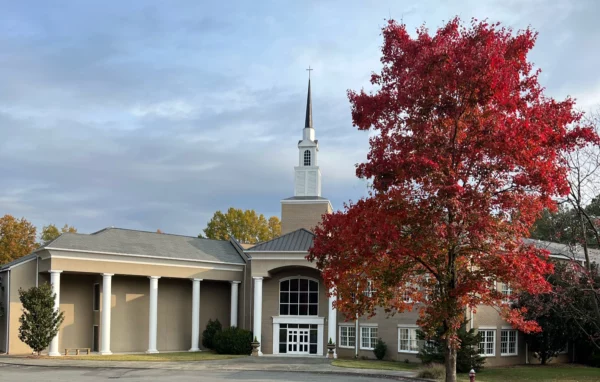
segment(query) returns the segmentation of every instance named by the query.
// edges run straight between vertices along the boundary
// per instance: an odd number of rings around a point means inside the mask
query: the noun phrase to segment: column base
[[[149,354],[155,354],[159,353],[159,351],[155,349],[150,349],[152,350],[148,350],[144,353]]]
[[[54,352],[52,351],[48,353],[48,355],[54,357],[61,356],[63,355],[59,352]]]
[[[100,351],[99,354],[102,355],[111,355],[114,354],[110,351]]]
[[[202,351],[198,348],[193,348],[189,349],[189,352],[197,352]]]

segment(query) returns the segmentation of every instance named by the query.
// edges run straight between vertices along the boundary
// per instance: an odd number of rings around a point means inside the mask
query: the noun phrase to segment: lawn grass
[[[578,365],[563,364],[543,366],[536,365],[490,368],[485,368],[476,375],[476,382],[520,382],[525,381],[566,382],[595,381],[600,381],[600,368],[594,368]],[[422,364],[391,361],[365,360],[343,359],[337,359],[332,362],[333,366],[350,368],[369,369],[411,371],[416,371]],[[458,381],[463,382],[468,382],[469,378],[467,374],[458,374]]]
[[[47,357],[52,359],[69,360],[102,361],[140,361],[155,362],[192,361],[201,361],[218,360],[245,357],[244,355],[223,355],[208,351],[201,352],[180,352],[149,354],[124,354],[102,355],[85,355],[75,356]]]
[[[484,368],[481,372],[477,373],[476,382],[506,382],[537,381],[544,381],[551,382],[555,381],[566,382],[593,381],[600,381],[600,368],[594,368],[576,365],[555,365],[541,366],[537,365],[491,368]],[[460,382],[464,382],[469,381],[469,376],[465,374],[461,374],[457,377]]]
[[[401,371],[414,370],[421,364],[413,363],[409,363],[393,361],[367,360],[343,359],[337,359],[332,362],[333,366],[348,368],[370,369],[387,370],[397,370]]]

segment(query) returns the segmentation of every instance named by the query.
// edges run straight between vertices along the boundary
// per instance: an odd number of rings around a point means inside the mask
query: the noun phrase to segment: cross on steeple
[[[308,71],[309,77],[309,81],[310,79],[310,75],[312,70],[315,70],[311,68],[309,64],[308,70],[307,68],[306,70]]]

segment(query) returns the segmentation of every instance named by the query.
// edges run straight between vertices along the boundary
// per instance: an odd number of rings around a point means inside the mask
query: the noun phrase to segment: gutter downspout
[[[355,325],[355,356],[356,360],[358,358],[359,344],[360,335],[359,334],[359,327],[358,314],[356,314]]]

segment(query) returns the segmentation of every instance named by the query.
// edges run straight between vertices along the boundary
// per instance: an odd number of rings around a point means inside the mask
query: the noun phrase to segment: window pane
[[[299,305],[299,315],[303,315],[304,316],[308,315],[308,305]]]
[[[287,348],[286,343],[283,343],[279,345],[279,353],[287,353]]]
[[[309,281],[310,289],[310,291],[318,291],[318,283],[314,281],[310,280],[312,281]]]
[[[289,315],[289,305],[285,304],[281,304],[280,307],[280,315]]]
[[[290,293],[290,303],[298,303],[299,293],[297,292],[294,292]]]
[[[310,347],[310,354],[317,354],[317,345],[315,344],[311,344]]]
[[[289,314],[290,315],[298,315],[298,305],[290,305]]]
[[[309,315],[314,316],[316,316],[318,313],[318,305],[314,304],[316,305],[309,305]]]
[[[100,308],[100,285],[98,284],[94,284],[93,297],[93,309],[94,311],[98,311]]]
[[[308,291],[308,281],[310,280],[305,279],[301,279],[299,280],[300,286],[300,291]]]
[[[294,279],[290,280],[290,291],[298,291],[299,286],[297,285],[299,284],[298,279]]]
[[[289,293],[285,292],[281,292],[280,295],[280,303],[288,303],[289,301]]]
[[[287,281],[282,281],[280,284],[280,290],[283,291],[289,291],[289,280],[285,280]]]
[[[316,330],[311,330],[310,333],[310,343],[312,344],[316,344],[318,341],[318,331]]]
[[[314,292],[311,292],[309,295],[309,302],[312,303],[318,303],[318,293]]]
[[[300,295],[300,303],[308,303],[308,293],[306,292],[301,292]]]

